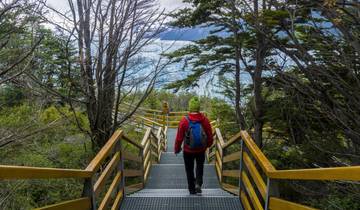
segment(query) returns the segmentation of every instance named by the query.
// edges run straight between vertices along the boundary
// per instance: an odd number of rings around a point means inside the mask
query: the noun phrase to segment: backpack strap
[[[186,115],[185,118],[188,122],[189,124],[190,122],[190,120],[188,115]]]

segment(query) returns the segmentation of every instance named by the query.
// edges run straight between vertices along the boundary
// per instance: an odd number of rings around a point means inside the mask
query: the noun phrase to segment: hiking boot
[[[197,184],[196,185],[195,189],[196,193],[202,193],[201,186]]]

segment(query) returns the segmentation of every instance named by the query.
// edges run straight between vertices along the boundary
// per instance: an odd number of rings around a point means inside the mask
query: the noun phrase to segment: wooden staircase
[[[183,179],[184,171],[180,172],[182,167],[181,157],[174,157],[171,150],[173,146],[174,132],[178,122],[186,112],[172,112],[165,114],[157,110],[141,109],[132,120],[146,131],[142,139],[131,139],[121,130],[116,131],[106,144],[84,170],[64,169],[0,165],[0,180],[43,179],[55,179],[74,178],[84,180],[82,197],[37,209],[91,210],[120,209],[230,209],[283,210],[287,209],[300,210],[308,210],[313,208],[281,199],[278,193],[278,187],[277,183],[283,180],[307,180],[330,181],[340,180],[353,181],[360,181],[360,166],[287,170],[277,170],[260,150],[246,131],[241,131],[229,139],[224,139],[216,121],[212,121],[213,133],[215,139],[214,143],[207,153],[209,172],[204,175],[209,177],[208,185],[212,187],[205,187],[203,196],[188,196],[185,188],[176,188],[176,186],[187,186]],[[165,178],[174,173],[176,175],[181,174],[175,182]],[[135,165],[136,169],[129,167]]]

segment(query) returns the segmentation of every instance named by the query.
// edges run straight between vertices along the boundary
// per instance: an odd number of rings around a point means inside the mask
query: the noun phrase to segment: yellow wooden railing
[[[146,183],[152,163],[160,161],[161,153],[165,150],[167,143],[166,136],[167,130],[167,126],[153,128],[147,128],[144,136],[141,142],[133,140],[125,135],[122,130],[117,130],[86,168],[85,170],[62,169],[48,168],[29,167],[15,166],[8,166],[0,165],[0,180],[38,179],[54,179],[75,178],[84,180],[84,185],[82,198],[71,200],[40,208],[38,210],[68,210],[72,209],[77,210],[92,210],[96,209],[103,210],[109,207],[113,210],[118,209],[126,193],[130,193],[142,189]],[[131,169],[125,168],[124,161],[128,161],[127,160],[140,163],[140,169]],[[140,177],[142,182],[126,186],[125,177]],[[138,151],[137,155],[123,149],[124,143],[134,146]],[[105,189],[110,178],[112,179],[110,186]]]
[[[215,128],[214,132],[215,142],[209,150],[208,156],[209,160],[214,162],[218,176],[223,188],[232,193],[239,195],[245,210],[253,209],[258,210],[268,209],[275,210],[309,210],[314,208],[291,202],[279,198],[276,182],[280,180],[319,180],[326,181],[341,180],[360,181],[360,166],[328,168],[305,169],[287,170],[277,170],[260,150],[246,131],[241,131],[226,142],[223,138],[219,128]],[[240,162],[237,170],[225,170],[225,164],[232,163],[235,161]],[[229,177],[238,179],[239,187],[225,181],[224,177]]]
[[[159,161],[162,153],[167,147],[167,139],[166,134],[168,128],[176,128],[179,122],[187,112],[173,112],[165,113],[161,111],[148,109],[140,109],[133,118],[136,123],[147,129],[141,142],[127,137],[121,130],[116,131],[112,137],[91,162],[85,170],[60,169],[10,166],[0,166],[0,180],[33,179],[48,179],[73,178],[84,179],[84,190],[81,198],[45,207],[38,209],[75,209],[79,210],[96,209],[107,209],[111,204],[111,209],[118,209],[124,196],[129,193],[142,189],[146,183],[152,164]],[[248,210],[252,209],[259,210],[309,210],[313,208],[279,198],[276,182],[283,180],[320,180],[324,181],[343,180],[360,181],[360,166],[329,168],[287,170],[277,170],[260,150],[246,131],[241,131],[226,141],[221,134],[218,121],[212,121],[213,134],[215,139],[214,144],[207,150],[207,157],[209,161],[215,163],[215,168],[223,189],[238,195],[244,208]],[[125,177],[141,177],[139,183],[126,186]],[[125,168],[124,161],[130,161],[140,163],[140,168],[134,169]],[[136,152],[130,152],[122,148],[126,143],[135,148]],[[233,170],[226,169],[226,164],[233,164],[239,162],[237,169]],[[239,180],[237,186],[227,182],[226,177]],[[110,186],[105,190],[106,182],[112,178]]]

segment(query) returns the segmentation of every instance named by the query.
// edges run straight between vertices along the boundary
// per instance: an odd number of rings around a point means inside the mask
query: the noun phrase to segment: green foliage
[[[7,85],[3,87],[0,87],[0,103],[1,107],[4,106],[15,106],[19,105],[24,101],[25,97],[25,90]]]
[[[43,130],[39,133],[35,133],[26,138],[14,139],[14,142],[8,144],[4,147],[0,147],[0,154],[1,164],[6,165],[18,165],[42,167],[61,168],[81,169],[85,168],[93,156],[89,139],[84,134],[80,133],[73,121],[68,121],[65,116],[71,117],[71,113],[67,107],[62,107],[58,109],[52,106],[42,110],[33,105],[23,104],[23,105],[12,107],[4,107],[0,112],[0,133],[5,136],[9,133],[16,132],[20,135],[26,135],[26,133],[31,133],[46,126],[54,121],[58,121],[47,129]],[[81,196],[83,184],[80,180],[65,179],[63,180],[36,180],[20,181],[16,182],[12,181],[0,183],[0,194],[2,198],[6,198],[0,204],[0,209],[29,209],[75,198]],[[80,118],[83,119],[83,123],[87,125],[86,118],[83,114],[77,113]],[[59,113],[59,110],[65,113],[65,115]],[[10,196],[2,196],[7,194]]]

